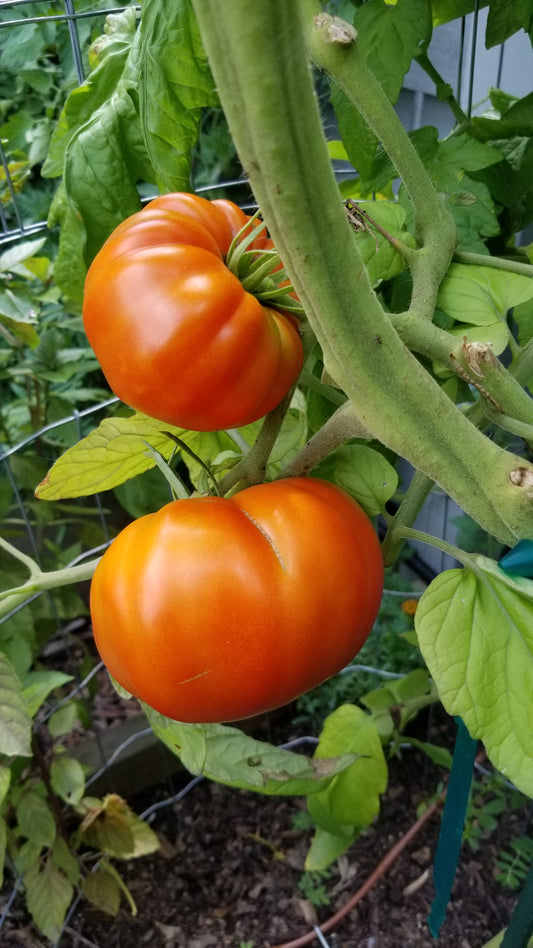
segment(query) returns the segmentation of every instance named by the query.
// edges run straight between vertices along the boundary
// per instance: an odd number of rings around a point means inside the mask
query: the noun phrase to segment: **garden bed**
[[[326,922],[327,945],[336,948],[478,948],[506,925],[517,896],[494,879],[498,852],[526,828],[528,814],[517,810],[505,812],[490,835],[479,834],[477,851],[464,844],[448,914],[437,943],[428,932],[427,917],[433,897],[432,865],[439,828],[439,815],[434,815],[349,915],[329,930],[326,921],[346,903],[417,819],[417,806],[431,799],[448,775],[417,751],[404,750],[400,759],[391,760],[389,785],[377,824],[362,835],[325,878],[307,879],[308,888],[301,890],[305,855],[313,830],[301,828],[304,802],[295,798],[273,798],[234,790],[205,781],[195,786],[179,803],[159,809],[149,821],[162,841],[160,853],[119,866],[139,910],[134,918],[124,902],[118,916],[113,919],[81,902],[58,943],[62,948],[200,948],[271,948],[287,944]],[[13,907],[3,933],[5,947],[35,948],[44,944],[29,923],[20,900]],[[129,798],[137,813],[169,797],[169,781]],[[452,745],[453,733],[445,720],[433,726],[432,739]],[[273,728],[287,736],[288,721],[278,721]],[[186,774],[174,776],[175,789],[188,781]]]

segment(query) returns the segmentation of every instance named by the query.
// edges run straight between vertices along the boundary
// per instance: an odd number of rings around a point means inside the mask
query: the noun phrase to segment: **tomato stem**
[[[321,4],[315,0],[301,0],[306,16],[306,41],[311,55],[316,65],[327,72],[352,102],[377,136],[403,181],[413,204],[416,226],[423,247],[417,251],[409,251],[408,258],[413,280],[412,308],[420,318],[432,320],[439,286],[448,268],[456,241],[455,225],[400,120],[383,87],[368,65],[357,41],[346,47],[332,41],[328,35],[328,16],[321,13]]]
[[[422,531],[408,527],[402,527],[398,532],[405,539],[409,539],[430,545],[459,561],[464,566],[471,566],[473,558],[472,555],[445,540],[428,534]]]
[[[99,559],[49,572],[42,571],[36,562],[30,557],[18,550],[8,542],[0,538],[0,548],[21,562],[28,568],[30,575],[26,581],[17,587],[0,592],[0,619],[6,617],[14,610],[23,605],[41,592],[84,581],[91,578],[98,563]]]
[[[251,224],[258,219],[259,211],[254,215],[238,232],[231,243],[226,259],[226,264],[230,270],[240,281],[244,289],[253,295],[262,303],[276,309],[298,315],[303,315],[303,308],[291,294],[294,292],[277,251],[269,248],[250,248],[255,241],[267,232],[262,220],[250,230]]]
[[[213,493],[217,496],[221,496],[221,493],[218,482],[213,472],[208,464],[198,455],[180,438],[171,432],[165,430],[164,434],[172,440],[179,449],[182,452],[189,455],[206,473],[213,486]],[[186,496],[190,496],[189,491]]]
[[[291,402],[294,391],[294,386],[286,396],[265,418],[257,438],[249,452],[221,479],[219,487],[222,496],[239,489],[264,482],[268,461],[279,434],[282,424]]]
[[[422,508],[434,485],[433,481],[420,471],[415,471],[399,506],[390,523],[382,545],[384,561],[386,566],[390,565],[395,562],[405,542],[404,529],[411,527]]]
[[[350,401],[345,401],[310,439],[301,450],[282,471],[278,477],[283,478],[306,475],[336,448],[344,444],[351,438],[370,439],[371,436],[361,423],[353,405]]]

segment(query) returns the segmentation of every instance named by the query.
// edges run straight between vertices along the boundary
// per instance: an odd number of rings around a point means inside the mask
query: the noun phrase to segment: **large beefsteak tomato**
[[[90,603],[96,645],[111,674],[129,692],[168,717],[184,722],[211,723],[241,719],[285,704],[337,672],[359,651],[373,626],[383,591],[383,564],[379,542],[370,519],[350,496],[330,483],[314,478],[293,478],[247,488],[230,498],[197,497],[173,502],[127,526],[113,542],[98,565],[92,581]]]
[[[118,226],[92,262],[85,283],[83,317],[86,334],[111,388],[126,404],[163,422],[192,430],[215,430],[240,426],[261,418],[283,399],[301,371],[303,352],[295,317],[260,303],[225,265],[225,256],[234,237],[250,218],[232,202],[223,200],[210,201],[193,194],[177,193],[161,196]],[[265,235],[252,242],[251,250],[271,249],[272,243]]]

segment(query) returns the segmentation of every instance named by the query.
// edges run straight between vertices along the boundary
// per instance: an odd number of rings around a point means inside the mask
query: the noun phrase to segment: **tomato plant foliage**
[[[171,4],[145,0],[139,21],[133,10],[112,17],[93,51],[93,69],[84,85],[70,94],[52,139],[44,174],[62,178],[49,218],[61,227],[56,277],[63,291],[82,306],[86,333],[111,387],[135,413],[119,412],[65,452],[36,490],[38,498],[51,501],[125,487],[136,475],[156,468],[168,476],[175,500],[125,527],[95,569],[91,602],[96,642],[116,682],[143,702],[154,730],[193,772],[265,793],[307,793],[317,829],[307,864],[321,869],[339,855],[376,815],[387,777],[382,748],[398,736],[392,709],[401,703],[400,731],[415,710],[438,698],[484,744],[492,763],[524,792],[532,796],[533,605],[530,579],[507,573],[485,555],[490,542],[501,549],[533,541],[533,264],[533,251],[515,236],[533,222],[533,92],[520,99],[506,89],[494,89],[473,116],[432,64],[432,39],[440,25],[478,9],[473,0],[371,0],[326,12],[316,0],[273,2],[185,0]],[[226,723],[285,703],[341,669],[371,632],[384,574],[412,539],[434,545],[460,564],[431,582],[416,612],[416,635],[427,669],[369,695],[360,709],[344,704],[328,718],[313,762],[252,741]],[[194,196],[194,146],[205,110],[222,108],[265,232],[225,197],[211,202]],[[455,124],[444,140],[431,125],[406,134],[393,107],[412,62],[424,70]],[[478,550],[468,552],[413,527],[431,491],[450,496],[478,527]],[[531,27],[530,4],[488,3],[487,48]],[[4,753],[28,754],[30,720],[19,688]],[[55,580],[33,565],[29,582],[2,594],[6,610]],[[317,107],[316,76],[323,106],[339,131],[339,140],[326,142]],[[331,159],[349,162],[352,171],[338,183]],[[14,679],[8,662],[3,679],[6,691]],[[237,233],[242,251],[232,260]],[[57,583],[80,578],[63,572]]]
[[[528,170],[531,123],[527,102],[493,89],[489,113],[468,117],[448,87],[438,86],[458,125],[443,142],[431,126],[407,136],[391,109],[406,70],[414,58],[439,83],[428,57],[432,24],[417,0],[404,0],[392,7],[374,0],[355,11],[354,27],[341,27],[310,0],[290,8],[286,30],[300,36],[293,82],[298,111],[280,106],[285,96],[280,70],[266,69],[269,90],[258,87],[254,55],[241,64],[241,52],[264,26],[260,12],[226,13],[215,36],[209,25],[207,0],[166,10],[166,33],[149,1],[136,31],[129,13],[112,21],[86,87],[71,93],[50,150],[49,173],[65,172],[58,199],[82,212],[62,219],[63,259],[73,246],[71,227],[85,229],[84,251],[68,285],[76,296],[88,270],[84,308],[87,331],[113,386],[113,373],[124,376],[116,391],[145,414],[111,420],[66,454],[38,489],[39,497],[51,499],[113,487],[163,458],[169,464],[178,451],[194,482],[210,492],[213,483],[190,452],[205,460],[224,493],[272,478],[312,472],[341,482],[372,515],[386,516],[385,560],[393,563],[433,482],[446,490],[486,532],[507,546],[533,535],[530,498],[532,476],[527,447],[533,421],[529,394],[531,279],[528,248],[509,250],[515,229],[532,219]],[[95,213],[85,146],[100,141],[94,123],[116,112],[126,93],[129,105],[142,102],[129,131],[145,144],[140,148],[122,148],[120,126],[109,127],[100,157],[119,154],[124,182],[139,174],[165,192],[175,190],[168,147],[183,119],[182,102],[189,101],[186,122],[195,117],[187,87],[195,85],[194,108],[213,104],[215,83],[261,210],[308,317],[301,325],[308,355],[290,410],[260,426],[258,421],[233,430],[251,417],[249,405],[231,422],[220,417],[225,395],[238,406],[244,388],[235,397],[210,360],[208,319],[194,340],[158,362],[143,361],[168,284],[170,246],[203,267],[206,261],[245,298],[245,292],[224,267],[229,241],[242,217],[232,217],[224,237],[203,216],[209,205],[212,222],[228,204],[190,199],[189,230],[184,238],[183,207],[166,195],[141,210],[125,194],[117,176],[113,214]],[[355,177],[342,183],[341,196],[329,169],[330,160],[317,120],[306,60],[309,55],[326,75],[344,142],[329,143],[329,154],[352,161]],[[405,457],[418,471],[394,519],[385,508],[398,484],[390,463],[395,454]],[[123,268],[127,276],[121,284],[138,309],[136,339],[120,321],[123,304],[112,278]],[[438,686],[442,672],[428,641],[439,632],[423,609],[418,620],[420,641]],[[157,82],[174,91],[166,121],[158,111],[159,135],[154,133],[150,94],[158,98]],[[433,3],[433,27],[470,11],[468,3]],[[243,372],[251,399],[256,358],[239,347],[231,365]],[[135,273],[135,258],[147,261],[158,256],[156,289]],[[168,51],[178,41],[195,56],[173,74]],[[504,179],[519,186],[526,199],[502,206]],[[187,411],[204,413],[204,420],[170,413],[168,401],[188,398]],[[505,751],[499,765],[516,775],[517,760]],[[479,735],[493,747],[488,718]],[[163,66],[158,78],[148,66],[158,56]],[[296,47],[278,53],[295,65]],[[201,364],[207,365],[208,382],[195,378]],[[227,429],[203,436],[187,428]],[[294,343],[293,323],[284,316],[284,327]],[[137,389],[145,385],[148,401],[137,401]],[[401,180],[397,199],[391,187],[397,173]],[[347,221],[339,197],[350,198]],[[300,367],[293,350],[291,380]],[[384,201],[365,202],[377,189]],[[265,40],[258,55],[268,57],[270,46]],[[222,44],[235,53],[222,61]],[[491,42],[497,19],[491,12]],[[503,748],[515,746],[502,735]]]

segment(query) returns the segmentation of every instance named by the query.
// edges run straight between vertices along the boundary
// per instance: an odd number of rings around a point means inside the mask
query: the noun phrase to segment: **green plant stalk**
[[[456,242],[455,226],[383,88],[367,63],[356,40],[350,46],[329,41],[329,17],[320,17],[320,4],[315,0],[302,0],[306,16],[306,38],[310,53],[316,65],[330,75],[360,112],[383,146],[407,189],[413,205],[418,236],[423,245],[409,260],[413,283],[411,310],[421,318],[432,320],[439,286],[448,269]]]
[[[533,264],[526,263],[501,257],[492,256],[487,254],[476,253],[464,251],[454,251],[453,257],[453,261],[460,263],[488,267],[533,278]]]
[[[404,528],[410,528],[415,520],[417,515],[422,508],[434,484],[432,480],[420,471],[415,471],[398,509],[389,526],[382,545],[382,549],[385,566],[391,565],[395,561],[405,541]]]
[[[436,93],[439,100],[447,103],[455,119],[464,126],[468,124],[468,117],[461,108],[453,93],[452,87],[443,78],[428,57],[425,51],[415,56],[416,61],[435,85]]]
[[[383,443],[439,484],[473,519],[502,542],[512,545],[520,538],[533,536],[533,466],[498,448],[469,423],[401,341],[373,291],[337,191],[320,122],[305,48],[302,9],[298,2],[238,0],[222,4],[215,0],[193,0],[208,57],[236,146],[274,241],[323,351],[326,369],[353,402],[361,424]],[[440,241],[449,228],[448,218],[435,193],[428,189],[425,183],[411,181],[411,195],[422,230]],[[419,175],[419,160],[413,158],[408,137],[400,126],[387,143],[396,165],[412,179]],[[438,259],[433,249],[434,269],[426,291],[432,297],[452,248]],[[424,202],[432,194],[428,209]]]
[[[491,355],[489,349],[477,369],[473,369],[467,358],[467,350],[454,334],[447,332],[436,325],[419,320],[408,311],[404,313],[391,314],[391,320],[401,339],[408,348],[431,360],[438,362],[474,386],[504,415],[509,419],[514,419],[521,425],[533,425],[533,400],[517,380],[512,370],[508,371],[497,358]],[[498,422],[491,411],[490,420]]]
[[[224,496],[246,487],[261,483],[264,479],[269,458],[278,436],[286,414],[289,408],[294,389],[292,389],[278,406],[273,409],[265,418],[256,440],[251,448],[235,466],[222,477],[219,484],[220,495]]]
[[[33,596],[38,593],[91,579],[100,558],[81,564],[52,571],[42,572],[33,559],[20,551],[0,537],[0,547],[22,563],[28,568],[30,575],[29,579],[17,587],[0,592],[0,619],[4,618],[14,609],[24,604]]]
[[[243,458],[220,480],[219,489],[222,496],[239,489],[263,482],[268,462],[286,415],[289,409],[296,385],[294,385],[281,402],[265,417],[257,438],[252,447],[245,451]],[[302,339],[304,365],[311,350],[315,344],[315,339],[307,323],[302,322],[300,330]]]
[[[438,549],[448,555],[459,561],[464,567],[473,566],[475,559],[473,555],[468,553],[445,540],[435,537],[424,532],[407,526],[403,526],[398,528],[397,536],[424,543]]]
[[[351,401],[345,401],[329,418],[282,471],[279,477],[283,478],[306,475],[322,460],[336,448],[346,443],[350,438],[370,439],[370,435],[362,426]]]

